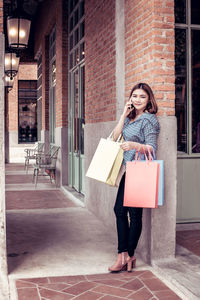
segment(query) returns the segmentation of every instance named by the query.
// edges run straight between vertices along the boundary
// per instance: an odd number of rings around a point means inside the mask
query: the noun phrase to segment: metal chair
[[[44,153],[44,149],[45,143],[39,142],[38,142],[35,148],[28,148],[24,149],[25,153],[25,165],[26,173],[28,173],[29,161],[32,160],[36,160],[36,156],[39,154],[40,154]]]
[[[35,184],[35,188],[36,188],[38,180],[38,176],[49,176],[50,178],[51,184],[52,182],[53,177],[55,181],[56,184],[56,165],[58,154],[60,147],[56,146],[50,146],[50,149],[48,154],[40,154],[36,155],[36,162],[34,165],[33,181]]]

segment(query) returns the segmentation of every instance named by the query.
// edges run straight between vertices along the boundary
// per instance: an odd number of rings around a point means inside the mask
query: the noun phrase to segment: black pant
[[[124,191],[125,179],[125,174],[124,174],[121,180],[118,191],[116,201],[114,208],[115,216],[116,214],[116,219],[118,239],[118,253],[124,252],[128,251],[129,256],[133,256],[139,240],[141,234],[142,228],[142,214],[143,210],[142,208],[126,207],[123,206]],[[129,214],[129,219],[128,216],[128,212]]]

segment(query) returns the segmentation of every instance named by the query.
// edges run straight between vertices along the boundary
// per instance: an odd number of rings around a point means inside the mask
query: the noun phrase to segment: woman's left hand
[[[128,142],[124,142],[121,144],[121,148],[125,151],[128,151],[134,149],[133,144],[133,142],[127,141]]]

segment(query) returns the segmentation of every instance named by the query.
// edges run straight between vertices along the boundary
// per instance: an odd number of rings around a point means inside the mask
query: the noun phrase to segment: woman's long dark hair
[[[130,99],[132,95],[135,90],[140,89],[144,90],[147,94],[149,98],[148,101],[146,108],[145,107],[144,111],[147,111],[152,114],[156,114],[158,110],[157,103],[156,103],[154,95],[152,90],[148,84],[144,83],[137,83],[132,89],[130,93],[129,99]],[[135,109],[133,109],[128,116],[129,119],[134,119],[136,117],[136,113]]]

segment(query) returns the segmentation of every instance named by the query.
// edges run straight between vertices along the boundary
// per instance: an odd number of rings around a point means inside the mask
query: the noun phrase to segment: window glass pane
[[[80,19],[84,14],[84,2],[83,0],[80,4]]]
[[[37,74],[38,78],[42,73],[42,65],[41,63],[38,67]]]
[[[70,51],[73,47],[73,33],[70,37]]]
[[[70,54],[70,69],[73,68],[73,54],[74,53]]]
[[[84,37],[84,23],[83,21],[80,25],[80,39]]]
[[[21,81],[20,79],[19,86],[19,93],[21,89],[29,89],[30,84],[29,81],[23,80]]]
[[[50,36],[49,39],[49,44],[51,47],[52,41],[52,36]]]
[[[18,84],[18,97],[19,125],[19,130],[18,139],[19,143],[25,143],[29,142],[32,143],[37,141],[37,81],[20,81],[19,79]]]
[[[77,9],[74,14],[74,24],[75,26],[78,22],[78,9]]]
[[[37,93],[37,97],[38,99],[42,97],[42,87],[40,87],[39,89],[38,87]]]
[[[30,80],[30,85],[29,85],[32,90],[33,88],[34,92],[36,88],[37,90],[37,81],[33,80],[31,82]]]
[[[70,14],[72,12],[73,8],[73,0],[70,0]]]
[[[52,48],[52,58],[56,53],[56,47],[55,42]]]
[[[191,0],[191,23],[194,24],[200,24],[200,1],[198,0]]]
[[[50,143],[54,143],[55,141],[55,134],[56,118],[56,107],[55,92],[56,88],[55,86],[50,89],[50,94],[49,105],[50,103],[49,112],[49,120],[50,136]]]
[[[79,63],[79,57],[78,48],[76,48],[74,52],[74,59],[75,65]]]
[[[200,42],[199,44],[200,38],[200,30],[192,30],[192,152],[196,153],[200,153]]]
[[[78,152],[79,148],[79,83],[78,72],[77,70],[74,74],[74,96],[75,94],[74,101],[75,99],[74,106],[74,152]]]
[[[84,59],[85,55],[84,47],[84,43],[83,42],[80,46],[80,60]]]
[[[42,84],[42,77],[41,75],[38,79],[37,83],[37,87],[38,89],[41,88]]]
[[[51,86],[55,85],[56,83],[56,61],[54,61],[53,63],[52,61],[51,70]]]
[[[185,25],[186,21],[186,0],[175,0],[175,23],[184,23]]]
[[[176,75],[175,82],[175,87],[176,99],[175,103],[176,109],[177,124],[178,134],[178,151],[185,152],[187,152],[187,89],[186,91],[187,83],[187,79],[186,56],[186,30],[184,29],[176,29],[175,32],[175,71]]]
[[[73,15],[70,19],[70,31],[72,31],[73,27]]]
[[[54,36],[52,37],[54,42],[56,39],[56,31],[54,27],[53,35]]]
[[[52,48],[50,48],[49,53],[49,59],[51,59],[53,55],[52,52]]]
[[[40,66],[42,62],[42,54],[40,54],[38,61],[38,66]]]
[[[75,46],[78,42],[79,40],[79,29],[77,28],[75,32]]]
[[[42,124],[42,99],[40,98],[41,99],[37,101],[37,137],[39,141],[41,140],[41,136]],[[42,88],[41,91],[42,93]]]

